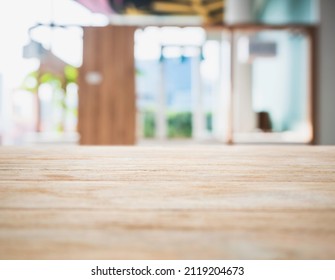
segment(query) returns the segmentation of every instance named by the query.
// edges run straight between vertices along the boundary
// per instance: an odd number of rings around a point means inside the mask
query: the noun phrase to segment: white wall
[[[319,33],[319,81],[320,89],[318,93],[319,96],[318,101],[318,127],[317,127],[319,135],[318,140],[318,144],[327,145],[335,145],[335,0],[320,0],[320,15],[321,23]]]

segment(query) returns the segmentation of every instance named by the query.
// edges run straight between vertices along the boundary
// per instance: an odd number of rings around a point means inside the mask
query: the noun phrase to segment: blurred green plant
[[[155,113],[152,111],[148,110],[143,112],[143,119],[144,117],[143,124],[143,134],[144,138],[154,138],[155,136],[156,125],[155,120]]]
[[[36,131],[41,131],[40,103],[38,97],[38,91],[40,86],[44,84],[48,84],[51,86],[54,93],[56,92],[61,93],[62,98],[58,100],[57,105],[63,109],[63,122],[57,126],[57,131],[64,131],[64,125],[66,114],[68,111],[72,113],[77,117],[77,109],[75,110],[68,108],[66,103],[67,89],[68,85],[72,83],[77,83],[78,75],[78,69],[72,66],[68,65],[64,67],[63,75],[61,75],[50,72],[41,73],[37,70],[30,73],[26,76],[21,85],[20,89],[34,93],[36,95],[38,107],[37,110],[38,115],[36,127]]]
[[[191,138],[192,136],[192,113],[190,112],[171,112],[169,113],[168,114],[168,138]]]
[[[167,120],[168,124],[168,138],[192,138],[192,112],[169,112]],[[145,138],[155,138],[155,131],[156,127],[155,122],[155,112],[152,110],[148,110],[143,112],[144,125],[143,126],[143,134]],[[206,128],[208,131],[212,131],[212,113],[206,113]]]
[[[213,129],[213,120],[212,113],[208,112],[206,115],[206,128],[210,133]]]
[[[77,83],[78,75],[78,69],[72,66],[68,65],[64,69],[64,75],[59,75],[49,72],[41,73],[37,70],[30,73],[25,77],[21,86],[21,89],[32,92],[33,93],[37,93],[38,89],[42,84],[46,83],[52,85],[56,89],[62,89],[66,93],[66,86],[72,83]]]

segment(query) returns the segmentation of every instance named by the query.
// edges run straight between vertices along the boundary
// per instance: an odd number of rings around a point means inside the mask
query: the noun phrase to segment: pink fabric
[[[113,12],[110,6],[109,5],[108,0],[75,0],[93,12],[98,13],[109,14]]]

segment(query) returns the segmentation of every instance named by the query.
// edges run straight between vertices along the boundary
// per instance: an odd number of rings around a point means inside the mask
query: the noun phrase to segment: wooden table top
[[[0,147],[0,259],[335,259],[335,147],[275,146],[210,146],[194,147],[88,147],[28,148]]]

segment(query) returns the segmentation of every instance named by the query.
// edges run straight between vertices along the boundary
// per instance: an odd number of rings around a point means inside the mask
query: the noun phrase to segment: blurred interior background
[[[111,5],[113,1],[65,0],[13,0],[0,2],[0,141],[1,145],[67,144],[106,145],[147,145],[204,143],[209,144],[245,143],[308,144],[335,144],[335,0],[229,0],[203,1],[201,8],[190,10],[176,0],[171,7],[171,1],[124,1],[122,9]],[[194,7],[196,1],[190,0],[189,7]]]

